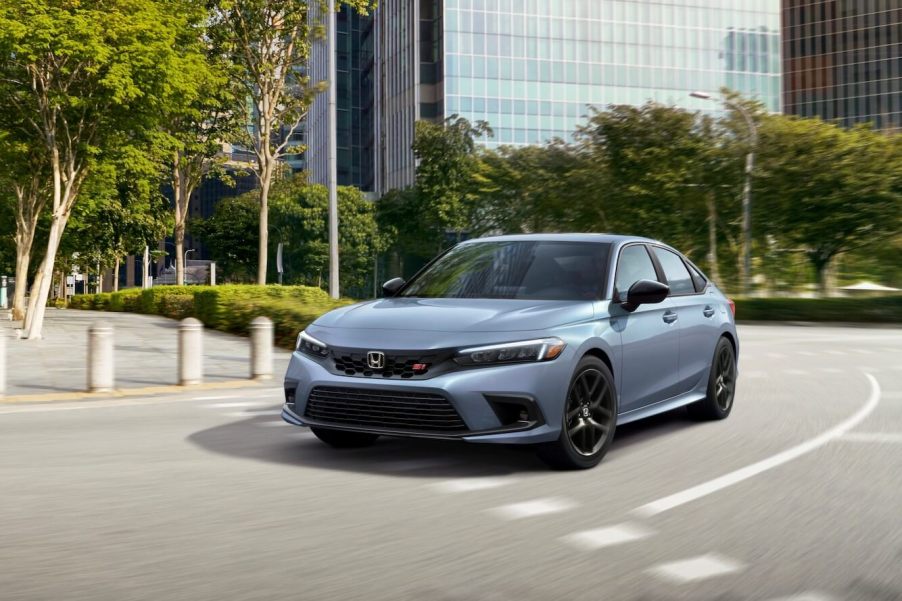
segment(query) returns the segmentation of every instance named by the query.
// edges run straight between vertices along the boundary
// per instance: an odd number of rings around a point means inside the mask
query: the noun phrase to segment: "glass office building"
[[[898,0],[783,0],[784,109],[787,113],[808,117],[816,116],[848,125],[861,122],[872,122],[877,128],[897,130],[902,126],[902,2]]]
[[[395,59],[386,55],[381,80],[383,100],[389,92],[393,100],[380,106],[378,119],[385,124],[379,139],[383,191],[412,183],[416,164],[409,145],[415,119],[441,119],[456,113],[471,120],[487,120],[496,134],[485,144],[536,144],[558,136],[567,139],[584,120],[590,105],[600,107],[612,104],[638,105],[650,100],[692,109],[718,111],[717,104],[688,97],[693,89],[716,93],[723,85],[760,100],[773,112],[781,111],[780,0],[396,0],[377,10],[382,34],[397,50]],[[416,68],[403,69],[395,61],[417,60]],[[395,102],[401,90],[406,91],[406,103]]]

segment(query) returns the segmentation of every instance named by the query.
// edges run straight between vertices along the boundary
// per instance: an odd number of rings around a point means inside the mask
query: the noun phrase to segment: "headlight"
[[[467,348],[459,350],[454,360],[461,365],[489,365],[505,363],[550,361],[558,357],[567,345],[560,338],[552,337],[541,339]]]
[[[316,357],[323,358],[329,356],[328,346],[324,343],[306,333],[305,331],[301,331],[298,335],[296,342],[296,350],[303,353]]]

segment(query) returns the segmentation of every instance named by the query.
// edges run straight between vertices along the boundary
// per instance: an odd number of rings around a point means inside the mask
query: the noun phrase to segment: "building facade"
[[[441,120],[455,113],[472,121],[485,120],[492,126],[494,137],[484,142],[487,146],[537,144],[558,136],[567,140],[584,120],[591,106],[602,107],[612,104],[638,105],[651,100],[695,110],[718,111],[717,104],[688,97],[694,89],[715,92],[725,86],[762,101],[770,111],[781,111],[780,0],[398,0],[383,3],[376,13],[377,47],[376,118],[377,194],[413,183],[416,162],[411,150],[414,122],[419,119]]]
[[[783,32],[784,107],[786,113],[807,117],[817,116],[846,125],[870,121],[879,129],[898,130],[902,125],[902,2],[898,0],[784,0],[782,20]]]
[[[337,125],[338,185],[353,185],[364,191],[372,191],[375,186],[375,77],[375,22],[372,15],[361,15],[344,5],[337,15],[336,45]],[[328,136],[328,94],[324,92],[315,97],[305,124],[307,150],[304,159],[312,183],[327,183]],[[322,41],[315,44],[312,51],[309,73],[311,82],[329,81],[326,43]]]

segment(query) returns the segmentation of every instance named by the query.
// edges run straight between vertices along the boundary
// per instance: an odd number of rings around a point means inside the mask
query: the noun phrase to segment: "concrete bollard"
[[[0,330],[0,398],[3,398],[6,388],[6,353],[7,337],[4,331]]]
[[[273,322],[265,316],[260,316],[251,321],[250,328],[251,349],[250,362],[250,379],[270,379],[273,374]]]
[[[198,320],[190,317],[181,321],[179,326],[178,351],[179,375],[179,385],[185,386],[201,383],[203,379],[202,370],[202,346],[203,324]]]
[[[98,322],[91,325],[88,331],[88,345],[87,388],[89,392],[105,392],[112,391],[114,387],[114,374],[113,327]]]

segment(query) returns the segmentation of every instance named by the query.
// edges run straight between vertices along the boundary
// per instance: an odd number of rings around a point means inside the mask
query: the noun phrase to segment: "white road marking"
[[[789,375],[803,376],[808,374],[808,372],[804,370],[794,369],[786,369],[782,372]]]
[[[263,401],[235,401],[237,402],[214,403],[215,404],[204,405],[204,408],[215,409],[242,408],[240,407],[262,407],[271,405],[271,403]]]
[[[878,381],[870,374],[864,373],[871,385],[871,394],[862,407],[851,416],[823,433],[802,443],[762,460],[709,481],[654,501],[633,510],[633,514],[643,517],[653,516],[709,495],[791,461],[812,451],[845,434],[864,420],[877,406],[881,397],[881,391]]]
[[[494,508],[489,511],[504,519],[513,520],[520,519],[561,512],[569,510],[577,506],[574,501],[564,498],[544,498],[523,502],[515,503]]]
[[[807,356],[816,356],[816,353],[809,351],[801,350],[796,353],[802,355]]]
[[[486,477],[482,478],[464,478],[444,481],[433,484],[432,487],[439,492],[448,493],[456,493],[476,491],[497,488],[507,485],[515,481],[514,479],[497,477]]]
[[[824,373],[828,373],[835,374],[844,373],[844,370],[840,369],[841,368],[825,367],[821,367],[817,370]]]
[[[902,433],[863,432],[851,432],[842,436],[840,440],[852,442],[877,443],[902,443]]]
[[[680,584],[701,580],[736,572],[744,569],[744,565],[734,560],[715,554],[709,554],[701,556],[657,565],[645,571],[668,581]]]
[[[282,420],[273,420],[269,421],[259,422],[256,425],[263,427],[270,427],[287,426],[292,425]]]
[[[610,546],[631,542],[652,536],[654,532],[638,524],[626,522],[622,524],[574,533],[562,538],[567,543],[587,551],[595,550]]]
[[[229,395],[220,395],[216,396],[206,396],[194,397],[194,401],[207,401],[234,398],[233,396]]]
[[[230,412],[222,414],[229,417],[259,417],[273,415],[281,415],[281,410],[262,411],[256,410],[244,410],[246,411]]]
[[[833,601],[834,597],[829,596],[816,592],[806,592],[804,593],[771,599],[770,601]]]
[[[386,462],[378,464],[378,467],[386,471],[393,472],[404,472],[448,467],[459,463],[452,460],[446,459],[414,459],[410,460],[406,460]]]

